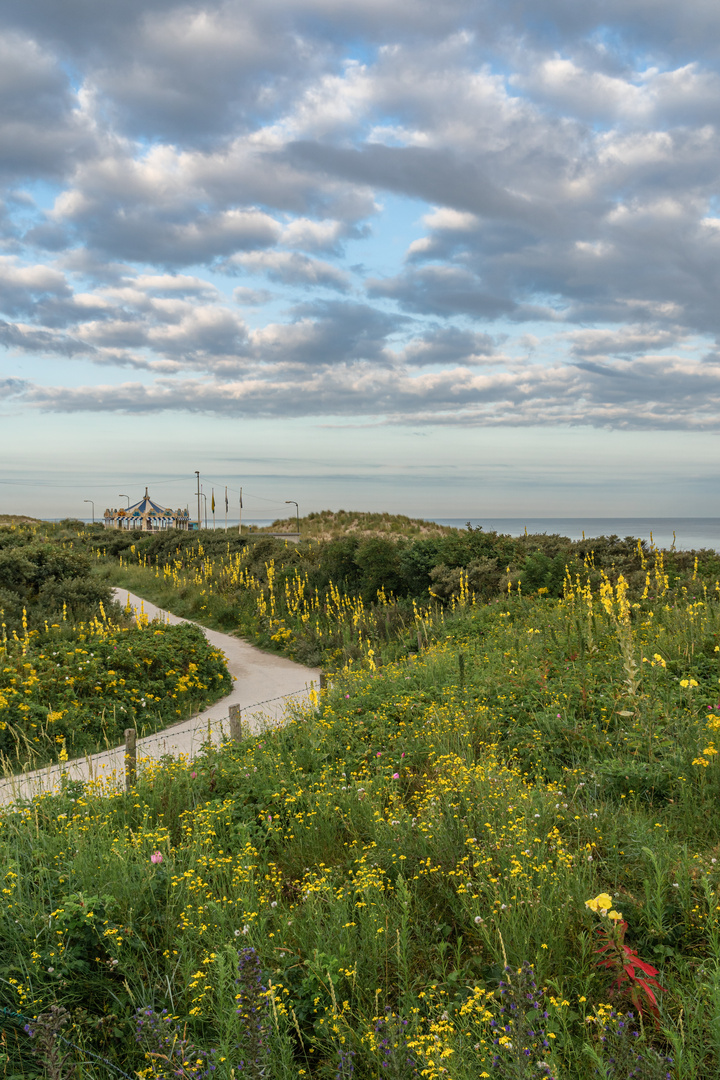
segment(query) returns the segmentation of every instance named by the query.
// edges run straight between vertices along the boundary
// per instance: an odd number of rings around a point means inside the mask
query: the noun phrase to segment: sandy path
[[[252,730],[259,730],[263,725],[281,720],[288,703],[305,699],[312,683],[319,687],[319,671],[263,651],[236,637],[201,627],[211,645],[222,650],[227,659],[228,669],[235,682],[231,692],[212,706],[191,718],[137,741],[138,769],[142,768],[142,759],[156,759],[165,754],[192,756],[208,738],[208,729],[216,743],[227,730],[228,707],[233,703],[241,706],[243,722]],[[124,785],[124,746],[65,763],[63,769],[68,778],[82,780],[102,776],[114,787]],[[0,805],[58,788],[61,776],[60,766],[50,766],[26,774],[6,778],[0,782]],[[123,589],[114,589],[115,599],[124,605],[128,599],[137,612],[143,611],[151,619],[158,618],[172,624],[189,621],[167,612]]]

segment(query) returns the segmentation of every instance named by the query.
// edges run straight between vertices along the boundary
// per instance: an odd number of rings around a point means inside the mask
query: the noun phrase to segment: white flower
[[[478,925],[482,923],[483,919],[478,915],[474,919],[475,924]]]
[[[270,905],[273,909],[277,907],[277,901],[272,901]]]

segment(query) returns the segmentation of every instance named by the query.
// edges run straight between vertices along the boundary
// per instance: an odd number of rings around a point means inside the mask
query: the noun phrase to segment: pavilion
[[[169,529],[176,529],[187,530],[193,526],[190,520],[188,511],[180,509],[176,511],[160,506],[151,500],[146,486],[145,495],[139,502],[126,508],[114,509],[106,509],[104,515],[104,523],[106,528],[111,528],[157,532]]]

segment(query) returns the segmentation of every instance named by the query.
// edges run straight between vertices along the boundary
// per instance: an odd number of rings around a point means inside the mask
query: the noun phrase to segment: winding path
[[[208,731],[216,743],[228,730],[227,720],[229,705],[240,705],[243,720],[253,732],[268,724],[281,721],[288,703],[305,699],[312,683],[319,686],[319,671],[275,655],[267,653],[239,638],[200,626],[211,645],[222,650],[226,657],[228,669],[236,684],[229,694],[199,714],[154,734],[137,740],[138,767],[142,767],[142,759],[156,759],[166,754],[192,756],[208,738]],[[124,785],[124,745],[113,749],[65,763],[62,769],[69,779],[84,780],[103,776],[111,789]],[[8,777],[0,781],[0,804],[6,804],[59,788],[61,774],[61,766],[50,766],[24,774]],[[114,589],[114,598],[124,605],[128,598],[137,615],[141,610],[152,620],[157,618],[172,625],[189,621],[167,612],[123,589]]]

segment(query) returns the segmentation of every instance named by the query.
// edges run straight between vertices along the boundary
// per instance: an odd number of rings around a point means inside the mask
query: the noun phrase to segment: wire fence
[[[223,724],[230,722],[230,715],[225,715],[221,717],[209,717],[203,722],[190,729],[186,729],[180,724],[175,725],[171,728],[167,728],[148,736],[144,736],[138,739],[137,748],[139,752],[154,743],[166,742],[174,737],[188,736],[192,739],[197,735],[204,734],[215,729],[222,729]],[[309,689],[305,689],[287,694],[277,696],[247,705],[242,706],[241,712],[245,715],[249,713],[254,716],[261,707],[274,702],[287,701],[292,698],[300,699],[310,694]],[[122,753],[124,749],[120,746],[114,749],[116,753]]]
[[[43,784],[54,785],[62,781],[63,776],[76,779],[69,774],[76,772],[87,773],[86,780],[125,771],[126,745],[120,745],[66,762],[48,765],[30,772],[9,775],[0,781],[0,802],[8,793],[17,798],[33,797],[30,793],[17,795],[20,790],[34,785],[38,789],[33,794],[39,794],[46,789]],[[147,751],[156,745],[164,747],[164,754],[178,749],[177,742],[189,743],[188,751],[192,753],[194,745],[202,744],[214,736],[223,736],[223,725],[230,723],[230,715],[226,714],[220,717],[208,717],[190,729],[185,726],[197,717],[179,723],[137,740],[136,752],[140,759],[152,757]],[[311,682],[309,687],[242,706],[241,713],[245,716],[257,717],[258,711],[265,706],[294,699],[299,702],[311,694],[313,687]]]

